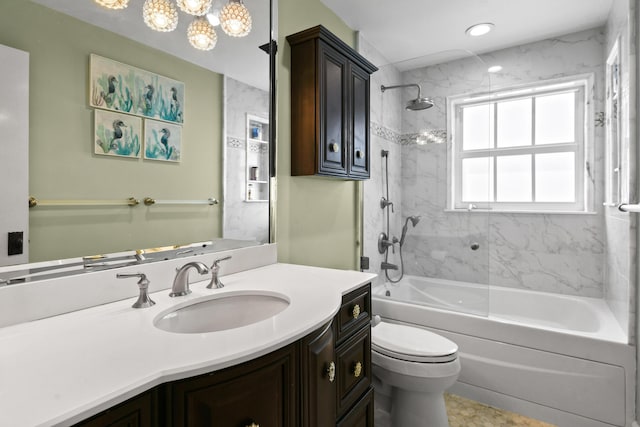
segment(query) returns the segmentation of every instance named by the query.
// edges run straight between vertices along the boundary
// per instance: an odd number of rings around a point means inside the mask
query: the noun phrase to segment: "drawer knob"
[[[357,150],[356,153],[356,158],[361,159],[364,157],[364,154],[362,150]]]
[[[259,424],[254,423],[250,423],[252,424],[245,426],[248,427],[260,427]]]
[[[360,306],[357,304],[353,306],[352,313],[352,317],[355,319],[357,319],[359,316],[361,312]]]
[[[339,145],[337,143],[333,142],[329,144],[329,150],[332,152],[338,152],[339,150]]]
[[[359,378],[361,376],[362,372],[362,363],[357,361],[353,367],[353,374],[355,378]]]
[[[336,370],[335,364],[333,361],[329,363],[329,364],[325,371],[325,372],[328,377],[329,382],[334,382],[335,378],[335,374]]]

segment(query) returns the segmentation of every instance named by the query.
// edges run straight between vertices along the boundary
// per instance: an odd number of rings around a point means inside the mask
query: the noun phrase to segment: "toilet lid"
[[[379,324],[372,328],[372,349],[382,354],[402,360],[413,361],[427,363],[441,363],[453,360],[457,357],[458,346],[450,340],[439,335],[421,328],[384,322],[380,322]]]

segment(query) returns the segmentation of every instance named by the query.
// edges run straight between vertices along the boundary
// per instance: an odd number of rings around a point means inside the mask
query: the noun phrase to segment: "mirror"
[[[270,2],[244,0],[252,16],[252,31],[245,37],[229,37],[217,26],[217,44],[212,51],[197,51],[187,40],[187,28],[193,17],[180,11],[178,28],[170,33],[155,32],[146,26],[142,16],[142,1],[132,1],[124,10],[109,10],[92,1],[60,0],[5,0],[0,6],[0,45],[28,53],[28,136],[26,140],[3,138],[3,150],[28,142],[28,164],[0,184],[0,199],[13,181],[28,182],[28,194],[2,200],[2,217],[9,205],[15,205],[24,226],[0,222],[0,247],[7,247],[8,232],[24,231],[24,255],[0,257],[0,265],[43,261],[231,238],[243,240],[238,245],[266,243],[269,239],[268,178],[269,164],[251,158],[247,151],[247,138],[253,136],[247,116],[257,116],[261,121],[260,138],[266,142],[258,150],[269,150],[269,56],[258,47],[270,41]],[[172,129],[163,121],[128,113],[125,118],[140,123],[139,157],[108,155],[96,149],[96,134],[104,109],[90,105],[90,58],[92,54],[184,84],[184,119],[182,123],[168,123],[181,131],[179,161],[162,161],[150,155],[145,144],[150,135],[158,137],[163,128]],[[10,102],[0,106],[0,130],[13,120],[14,109]],[[248,179],[267,182],[247,200]],[[39,205],[25,210],[27,196],[38,198]],[[74,206],[45,206],[50,201],[72,201]],[[258,169],[256,177],[246,165],[249,160]],[[132,207],[124,203],[130,197],[141,203]],[[9,64],[3,60],[3,76],[11,72]],[[88,201],[110,204],[102,206],[83,206]],[[212,8],[221,8],[227,1],[215,0]],[[147,206],[141,202],[147,197],[158,202]],[[3,155],[4,168],[13,162]],[[210,198],[217,199],[218,204],[205,203]],[[107,124],[115,120],[108,116]]]

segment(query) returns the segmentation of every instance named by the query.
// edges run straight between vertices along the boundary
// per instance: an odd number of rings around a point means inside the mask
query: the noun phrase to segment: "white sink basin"
[[[285,295],[271,293],[230,293],[215,297],[196,300],[185,305],[160,314],[154,321],[154,325],[161,330],[177,333],[203,333],[227,330],[250,325],[270,318],[281,312],[289,306],[289,301]]]

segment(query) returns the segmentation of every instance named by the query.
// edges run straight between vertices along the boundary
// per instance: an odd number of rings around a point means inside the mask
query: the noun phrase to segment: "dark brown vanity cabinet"
[[[240,427],[261,426],[296,427],[296,400],[297,378],[296,346],[292,344],[284,348],[251,362],[206,375],[173,382],[167,385],[167,418],[172,420],[171,426],[190,427]]]
[[[325,28],[318,26],[286,37],[291,48],[291,175],[318,175],[361,180],[370,178],[369,138],[370,108],[370,76],[377,68]]]
[[[366,285],[344,296],[338,313],[331,324],[318,333],[310,335],[302,341],[301,371],[302,375],[301,387],[303,427],[356,426],[373,427],[373,390],[371,386],[371,345],[370,334],[371,306],[370,285]]]
[[[80,426],[103,427],[288,427],[373,427],[373,390],[371,386],[371,344],[370,335],[371,305],[370,284],[344,295],[339,311],[331,322],[303,338],[269,354],[242,364],[206,374],[165,383],[78,424]]]

